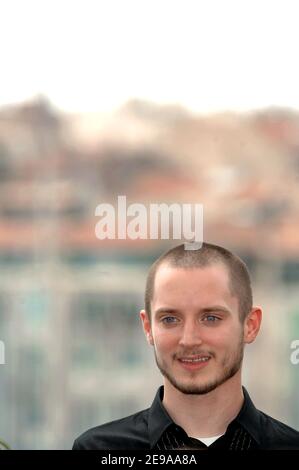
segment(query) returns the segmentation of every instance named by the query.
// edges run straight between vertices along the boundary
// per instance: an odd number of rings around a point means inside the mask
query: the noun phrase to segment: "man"
[[[164,385],[159,388],[151,407],[128,417],[96,427],[86,432],[75,441],[73,449],[150,449],[154,450],[175,449],[228,449],[232,450],[263,449],[299,449],[299,432],[256,409],[246,389],[242,387],[241,370],[245,345],[253,342],[259,332],[262,316],[262,309],[252,305],[251,283],[247,267],[241,259],[224,248],[204,242],[200,250],[186,250],[184,245],[179,245],[161,256],[151,267],[147,279],[145,297],[145,310],[139,312],[147,342],[153,347],[157,365],[164,378]]]

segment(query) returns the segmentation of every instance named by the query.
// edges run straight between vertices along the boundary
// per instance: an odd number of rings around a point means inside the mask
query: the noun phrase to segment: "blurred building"
[[[117,196],[125,194],[130,202],[203,203],[205,222],[204,236],[206,240],[223,245],[235,251],[246,260],[252,272],[256,302],[266,307],[261,338],[248,349],[244,380],[260,408],[299,429],[298,368],[290,363],[290,342],[299,337],[298,283],[299,279],[298,181],[299,169],[299,115],[285,110],[271,110],[248,115],[194,116],[177,107],[161,107],[137,101],[130,102],[115,115],[109,117],[60,115],[41,97],[35,102],[0,110],[0,339],[5,342],[6,364],[0,367],[1,421],[0,436],[17,449],[70,448],[75,437],[87,428],[134,412],[150,405],[157,387],[162,380],[156,369],[153,355],[144,338],[138,314],[142,306],[145,276],[152,261],[176,241],[126,240],[99,241],[95,236],[95,207],[102,202],[116,203]],[[259,379],[264,370],[264,381]]]

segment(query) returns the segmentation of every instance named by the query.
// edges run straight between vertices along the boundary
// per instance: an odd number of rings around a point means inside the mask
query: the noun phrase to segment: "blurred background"
[[[257,407],[299,430],[299,367],[290,362],[292,340],[299,339],[299,105],[297,51],[298,37],[296,1],[171,1],[51,1],[1,2],[0,55],[0,339],[5,345],[5,364],[0,365],[0,436],[15,449],[70,449],[75,438],[88,428],[148,408],[162,379],[156,367],[152,350],[146,343],[139,318],[147,270],[156,257],[179,241],[139,240],[98,240],[95,235],[95,207],[101,203],[117,204],[117,195],[126,195],[129,202],[201,203],[204,207],[204,240],[230,248],[247,261],[253,280],[255,303],[264,306],[263,328],[256,342],[245,349],[244,381]]]

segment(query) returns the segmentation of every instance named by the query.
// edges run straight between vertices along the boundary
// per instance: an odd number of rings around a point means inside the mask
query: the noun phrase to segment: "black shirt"
[[[179,449],[183,450],[194,449],[252,450],[256,449],[287,450],[299,450],[299,432],[277,420],[256,409],[246,389],[243,386],[244,402],[238,415],[229,425],[224,435],[219,438],[208,447],[198,439],[188,436],[186,432],[171,419],[162,403],[164,389],[162,385],[158,390],[151,407],[124,418],[95,427],[87,431],[77,438],[73,445],[73,450],[162,450]]]

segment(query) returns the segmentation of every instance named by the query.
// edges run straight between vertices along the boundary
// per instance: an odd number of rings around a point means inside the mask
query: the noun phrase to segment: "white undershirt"
[[[223,435],[222,433],[221,435],[219,435],[211,437],[205,437],[207,438],[201,437],[194,437],[194,438],[199,440],[205,444],[205,445],[209,446],[215,441]]]

